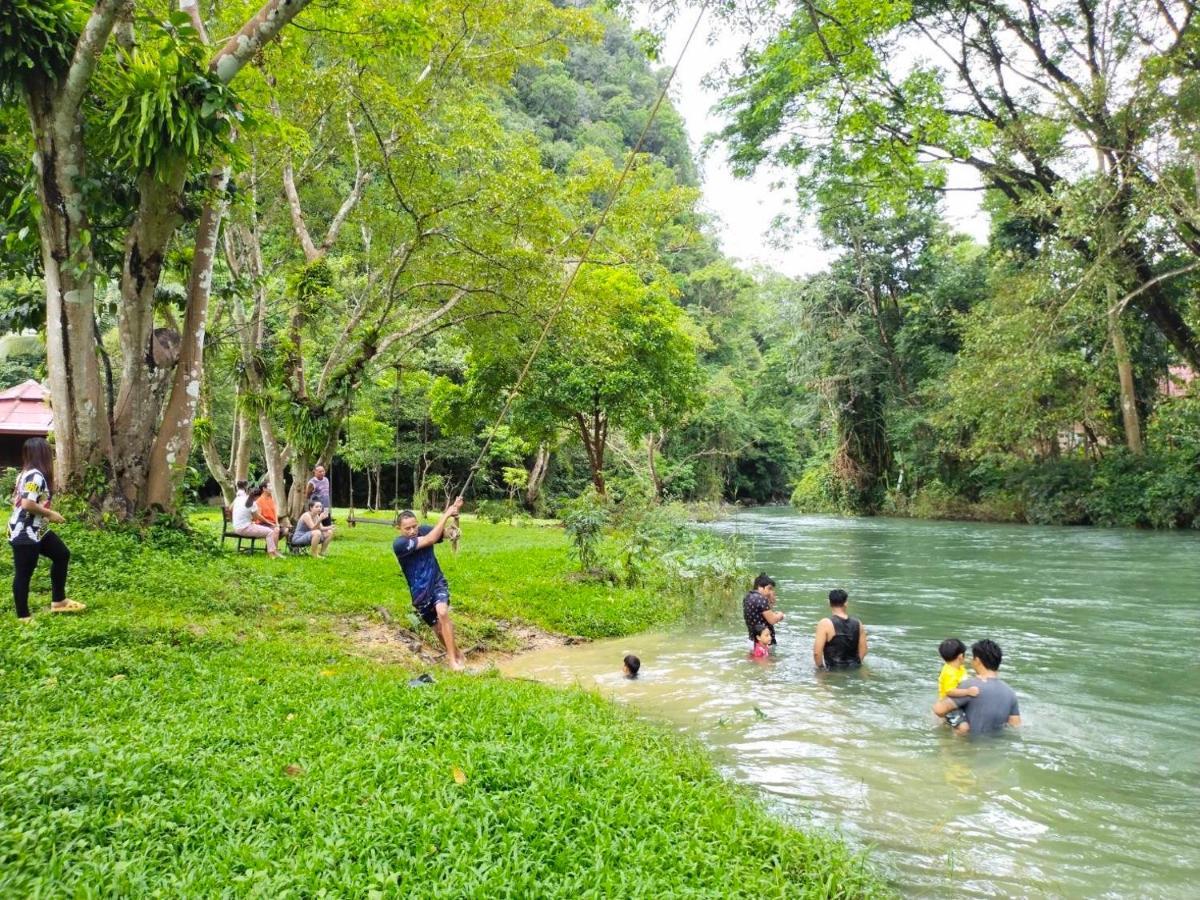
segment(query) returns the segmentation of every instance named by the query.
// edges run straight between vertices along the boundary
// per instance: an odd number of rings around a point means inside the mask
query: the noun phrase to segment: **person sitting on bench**
[[[277,549],[279,534],[279,527],[266,524],[260,515],[256,502],[261,494],[261,487],[251,489],[242,501],[235,500],[231,512],[231,516],[234,533],[244,537],[265,539],[267,555],[276,559],[282,558]]]
[[[273,527],[279,528],[280,539],[286,538],[290,529],[280,526],[277,508],[269,482],[263,482],[260,487],[261,493],[257,500],[258,514],[263,524]]]
[[[306,511],[300,516],[290,542],[295,546],[309,546],[313,557],[324,557],[333,538],[334,530],[333,526],[325,526],[321,524],[324,514],[324,508],[322,502],[315,500],[310,500]]]

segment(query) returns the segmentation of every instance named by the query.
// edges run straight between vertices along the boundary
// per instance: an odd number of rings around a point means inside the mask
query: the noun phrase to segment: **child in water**
[[[978,696],[979,691],[978,687],[962,688],[957,687],[968,675],[964,664],[966,648],[962,641],[956,638],[948,638],[939,644],[939,654],[944,662],[938,678],[938,700],[948,697]],[[945,716],[945,722],[953,728],[965,720],[965,713],[961,710],[953,710]]]
[[[639,658],[636,655],[630,654],[624,657],[623,664],[623,669],[624,677],[631,679],[637,679],[641,663]]]
[[[751,656],[752,659],[761,659],[769,657],[772,635],[769,627],[764,627],[759,633],[755,641]]]

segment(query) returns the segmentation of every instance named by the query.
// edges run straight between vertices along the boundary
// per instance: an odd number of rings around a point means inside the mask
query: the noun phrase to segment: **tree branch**
[[[294,231],[304,253],[307,262],[311,264],[321,258],[324,254],[314,244],[305,222],[300,200],[295,185],[293,167],[289,156],[282,166],[282,179],[284,191],[287,200]]]
[[[454,308],[468,293],[465,289],[458,289],[445,304],[403,330],[390,335],[382,341],[376,351],[375,356],[380,356],[397,341],[402,340],[422,330],[442,317]]]
[[[347,113],[347,128],[351,139],[356,170],[356,174],[353,188],[330,223],[319,250],[323,256],[334,244],[347,217],[361,199],[364,189],[371,179],[371,175],[363,170],[357,133],[351,118]]]
[[[228,83],[236,76],[243,66],[259,52],[263,46],[277,36],[282,29],[309,4],[312,0],[268,0],[237,34],[233,35],[211,61],[210,68],[223,83]]]
[[[81,103],[100,56],[115,24],[118,15],[124,4],[124,0],[99,0],[94,7],[76,45],[72,60],[64,79],[61,93],[62,103],[58,116],[68,119],[73,118]]]

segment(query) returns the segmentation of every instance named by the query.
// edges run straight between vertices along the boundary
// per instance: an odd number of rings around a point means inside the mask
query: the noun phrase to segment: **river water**
[[[750,540],[757,565],[777,578],[782,612],[777,654],[765,663],[750,661],[739,609],[718,623],[528,654],[503,666],[509,674],[598,689],[686,732],[711,748],[727,777],[761,787],[776,813],[803,827],[827,829],[870,851],[875,866],[906,896],[1122,897],[1200,897],[1200,535],[802,516],[781,508],[744,511],[719,527]],[[996,738],[967,740],[952,735],[931,716],[939,667],[938,642],[953,635],[967,643],[988,636],[1004,648],[1001,675],[1019,694],[1024,727]],[[871,649],[863,669],[849,673],[816,672],[811,657],[812,633],[832,586],[849,591],[850,611],[867,626]],[[644,673],[634,682],[620,677],[620,661],[626,651],[640,655]]]

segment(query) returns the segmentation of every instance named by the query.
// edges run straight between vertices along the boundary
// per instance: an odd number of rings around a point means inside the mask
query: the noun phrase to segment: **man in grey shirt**
[[[332,510],[330,481],[326,477],[326,471],[323,465],[317,464],[314,469],[314,476],[308,480],[305,493],[306,497],[305,508],[312,501],[320,501],[326,514],[320,523],[326,527],[332,524],[331,514]]]
[[[957,733],[987,734],[997,732],[1007,726],[1018,727],[1021,723],[1018,701],[1015,692],[1005,683],[999,679],[997,673],[1002,661],[1002,649],[993,641],[985,639],[972,644],[972,666],[977,676],[960,683],[959,688],[978,687],[978,696],[946,697],[938,701],[933,708],[934,713],[940,717],[957,708],[961,708],[966,716],[966,721],[955,728]]]

